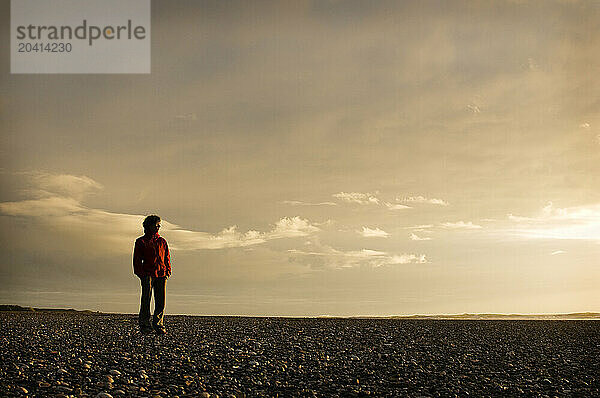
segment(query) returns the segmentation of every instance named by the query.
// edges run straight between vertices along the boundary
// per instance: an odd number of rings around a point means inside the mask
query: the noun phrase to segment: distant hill
[[[472,314],[468,313],[462,314],[451,314],[429,315],[406,315],[394,316],[388,317],[394,319],[429,319],[466,320],[518,320],[522,319],[539,320],[573,320],[600,319],[600,313],[592,312],[581,312],[577,313],[555,314]]]
[[[0,311],[34,311],[36,310],[32,307],[24,307],[16,305],[0,305]]]
[[[101,313],[98,311],[85,310],[65,309],[40,308],[29,307],[25,307],[17,305],[0,305],[0,311],[16,311],[37,312],[35,311],[42,312],[67,312],[90,313]]]
[[[600,320],[600,313],[594,312],[580,312],[576,313],[556,314],[470,314],[472,313],[456,314],[420,315],[372,316],[349,316],[351,317],[325,315],[312,317],[301,317],[304,318],[311,318],[332,319],[336,318],[345,319],[395,319],[418,320]],[[0,311],[14,311],[72,313],[105,314],[99,311],[84,310],[43,308],[25,307],[17,305],[0,305]],[[206,315],[196,315],[200,317]],[[137,315],[135,314],[125,314],[128,315]],[[185,315],[189,317],[194,315]]]

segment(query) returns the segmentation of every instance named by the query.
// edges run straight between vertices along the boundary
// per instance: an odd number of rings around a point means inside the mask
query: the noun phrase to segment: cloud
[[[475,224],[474,225],[471,221],[467,222],[461,221],[457,221],[459,222],[449,222],[441,223],[442,228],[453,229],[479,229],[483,228],[482,226]]]
[[[270,239],[276,238],[287,237],[299,237],[306,236],[312,233],[316,232],[320,230],[317,226],[311,225],[309,221],[296,216],[292,218],[285,217],[281,219],[275,224],[275,228],[273,230],[269,235]]]
[[[585,122],[578,125],[579,128],[584,130],[589,131],[591,130],[591,126],[590,123]],[[599,144],[600,144],[600,134],[597,134],[594,138],[596,143]]]
[[[536,59],[534,59],[530,57],[528,59],[528,65],[527,65],[529,70],[534,71],[539,70],[539,66],[535,60]]]
[[[20,178],[20,183],[27,187],[22,191],[32,197],[24,200],[0,203],[0,213],[7,216],[31,218],[32,222],[41,225],[45,225],[56,231],[64,231],[78,238],[89,236],[91,240],[99,240],[110,243],[103,251],[116,251],[129,250],[131,246],[131,237],[137,235],[140,229],[143,216],[110,212],[100,209],[89,208],[83,205],[81,201],[87,195],[103,188],[101,184],[86,176],[79,176],[64,174],[54,174],[36,171],[10,173]]]
[[[351,192],[347,193],[345,192],[342,192],[331,195],[342,201],[349,203],[356,203],[362,205],[382,205],[386,206],[390,210],[401,210],[410,209],[411,207],[406,205],[400,204],[396,204],[388,202],[383,202],[373,194],[369,193],[365,193]],[[380,192],[376,192],[377,195]]]
[[[386,238],[390,236],[390,234],[378,228],[373,229],[366,227],[362,226],[362,231],[357,231],[358,233],[364,237],[375,237]]]
[[[431,228],[434,226],[431,224],[426,224],[422,225],[418,225],[414,226],[406,227],[406,229],[413,229],[416,231],[422,231],[429,228]]]
[[[328,206],[335,206],[338,204],[334,202],[326,202],[314,203],[306,202],[291,200],[285,200],[280,203],[282,203],[295,206],[323,206],[321,205]]]
[[[422,203],[439,205],[443,206],[447,206],[450,204],[449,203],[441,199],[432,198],[428,198],[421,196],[410,196],[412,197],[396,198],[397,201],[407,203]]]
[[[521,222],[524,221],[535,221],[535,218],[525,217],[520,216],[516,216],[511,213],[510,212],[507,216],[507,218],[511,221]]]
[[[108,248],[113,250],[122,251],[124,247],[130,248],[132,239],[140,234],[141,225],[144,215],[115,213],[86,207],[75,197],[62,196],[45,190],[33,189],[37,194],[44,193],[47,197],[0,203],[0,213],[9,216],[33,218],[36,222],[58,228],[93,239],[106,240],[119,244]],[[262,232],[251,230],[239,232],[236,225],[225,228],[217,234],[188,230],[163,219],[161,233],[168,235],[170,246],[174,249],[184,250],[217,249],[235,247],[242,247],[259,244],[275,239],[302,237],[321,231],[318,227],[312,224],[307,220],[297,216],[280,218],[270,231]],[[64,175],[57,176],[46,175],[34,179],[40,187],[77,196],[88,189],[102,187],[90,178]]]
[[[423,241],[430,240],[433,238],[427,237],[420,237],[413,233],[410,234],[410,239],[414,241]]]
[[[600,203],[583,206],[578,206],[562,208],[556,208],[552,202],[548,202],[538,213],[532,216],[516,216],[512,214],[508,214],[507,218],[515,224],[505,232],[518,236],[529,238],[552,239],[570,239],[593,240],[600,240]]]
[[[479,107],[477,105],[469,104],[468,106],[467,104],[467,109],[471,112],[475,114],[477,114],[481,113],[481,111]]]
[[[400,210],[409,209],[412,207],[404,205],[400,204],[394,204],[387,202],[385,202],[385,205],[388,209],[393,210]]]
[[[31,218],[33,223],[46,226],[53,231],[61,231],[70,234],[76,239],[84,237],[90,242],[103,242],[101,253],[115,252],[120,253],[131,250],[132,238],[139,234],[143,217],[142,215],[137,215],[114,213],[98,209],[85,208],[77,199],[57,196],[51,196],[46,198],[0,203],[0,213],[9,216]]]
[[[555,256],[554,255],[564,254],[567,252],[562,250],[558,250],[553,252],[549,255]]]
[[[287,251],[290,255],[289,261],[295,262],[310,266],[312,268],[332,268],[336,269],[366,266],[374,268],[406,264],[423,264],[429,262],[424,254],[411,254],[407,253],[399,254],[395,254],[382,251],[367,249],[345,251],[337,250],[330,246],[321,244],[317,240],[308,244],[312,250],[303,250],[291,249]]]
[[[225,228],[220,232],[216,234],[212,234],[205,232],[193,231],[182,229],[175,225],[169,225],[165,228],[168,233],[170,246],[177,250],[223,249],[221,248],[244,247],[263,243],[266,241],[266,237],[258,231],[250,230],[244,233],[238,231],[236,225]]]
[[[41,199],[26,200],[15,202],[6,202],[0,203],[0,212],[6,215],[15,216],[38,217],[53,217],[66,216],[70,214],[81,213],[85,210],[76,199],[54,196]]]
[[[396,264],[404,264],[415,263],[422,264],[429,263],[424,254],[417,255],[413,254],[403,254],[399,255],[392,255],[389,264],[393,265]]]
[[[221,249],[225,248],[244,247],[260,244],[271,240],[285,238],[305,237],[321,230],[308,221],[297,216],[292,218],[285,217],[276,222],[271,230],[266,232],[261,232],[254,230],[249,230],[245,232],[238,231],[237,224],[226,228],[216,234],[198,231],[192,231],[184,229],[174,224],[163,222],[165,236],[168,234],[170,244],[174,249],[183,250]]]
[[[12,174],[21,178],[28,188],[24,189],[24,192],[35,198],[46,197],[56,195],[81,199],[87,195],[104,188],[101,184],[86,176],[80,176],[65,174],[54,174],[38,171],[27,171],[25,172],[17,172]]]
[[[344,202],[362,204],[360,205],[378,204],[380,203],[379,199],[370,193],[362,193],[352,192],[348,193],[344,192],[340,192],[332,195],[334,197],[339,199]]]

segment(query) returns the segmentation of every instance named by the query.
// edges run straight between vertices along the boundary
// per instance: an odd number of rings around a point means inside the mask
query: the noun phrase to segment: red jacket
[[[138,277],[145,276],[163,277],[171,275],[170,256],[168,246],[166,240],[157,233],[150,235],[145,235],[136,239],[133,256],[133,262],[134,272]]]

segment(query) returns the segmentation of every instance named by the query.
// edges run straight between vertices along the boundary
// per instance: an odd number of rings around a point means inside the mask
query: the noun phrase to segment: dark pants
[[[139,324],[140,328],[153,328],[155,329],[163,327],[163,323],[166,292],[166,277],[157,277],[145,276],[140,278],[142,289],[139,317]],[[152,290],[154,290],[154,302],[155,306],[154,313],[152,320],[152,325],[150,322],[150,305]]]

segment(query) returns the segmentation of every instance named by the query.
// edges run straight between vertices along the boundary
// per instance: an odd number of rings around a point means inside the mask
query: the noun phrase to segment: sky
[[[600,52],[600,3],[591,1],[257,1],[152,1],[152,72],[147,75],[10,75],[9,45],[0,47],[0,195],[0,303],[130,313],[139,311],[140,285],[132,266],[133,243],[142,233],[143,216],[157,213],[163,220],[160,234],[170,243],[173,274],[167,284],[166,314],[281,316],[337,316],[478,313],[554,313],[600,311]],[[0,2],[0,40],[9,43],[9,1]]]

